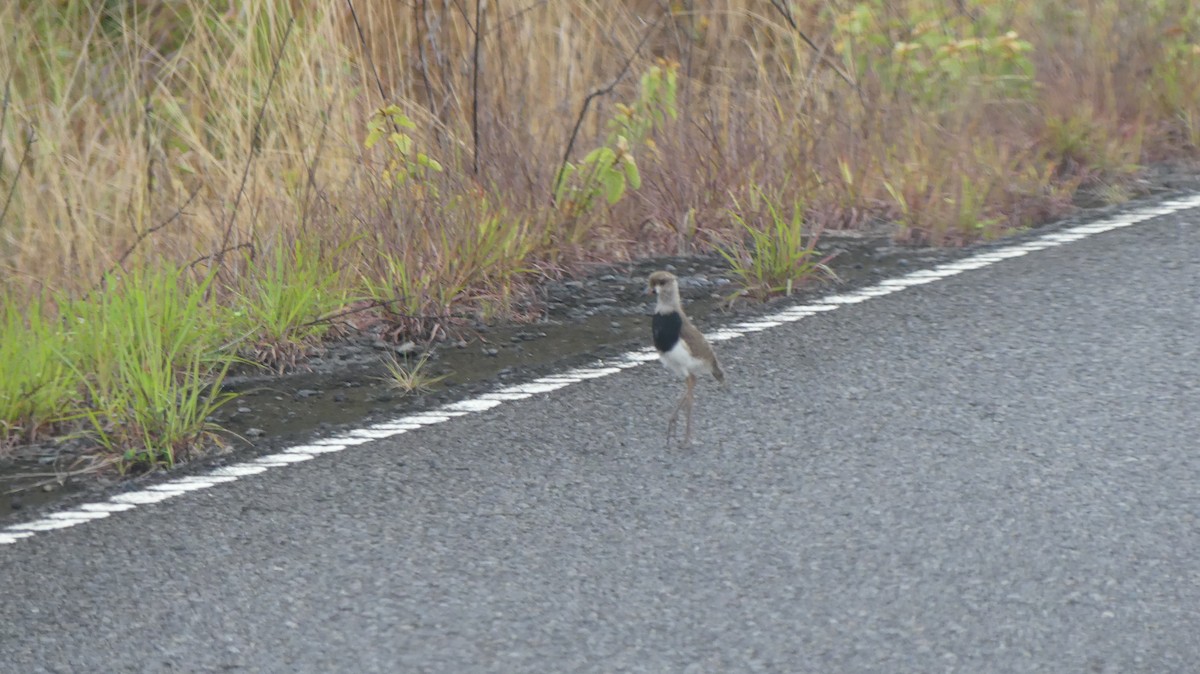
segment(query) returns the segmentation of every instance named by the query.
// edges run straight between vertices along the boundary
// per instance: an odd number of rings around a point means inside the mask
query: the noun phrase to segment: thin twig
[[[432,113],[437,113],[433,101],[434,95],[428,72],[428,65],[425,50],[425,39],[422,32],[422,27],[425,11],[425,0],[421,0],[420,4],[413,7],[413,19],[416,30],[416,35],[418,51],[418,58],[422,80],[426,94],[426,103]]]
[[[769,0],[770,4],[780,13],[788,24],[811,49],[817,53],[819,59],[827,65],[846,83],[859,90],[859,85],[855,82],[836,64],[824,54],[823,50],[818,47],[804,32],[798,25],[787,5],[781,0]]]
[[[250,249],[251,253],[251,260],[254,256],[254,242],[245,242],[227,247],[212,253],[197,258],[186,265],[185,269],[190,269],[207,260],[219,259],[223,259],[226,254],[241,249]]]
[[[3,102],[0,106],[0,138],[3,138],[6,125],[10,101],[10,88],[13,75],[13,71],[10,71],[5,83]],[[6,147],[0,142],[0,170],[3,166]]]
[[[145,135],[145,142],[144,149],[147,157],[146,174],[146,184],[145,197],[147,205],[151,202],[154,189],[154,162],[155,156],[153,151],[152,138],[152,127],[151,129],[153,110],[153,106],[148,94],[144,104],[142,120],[143,122],[143,131]]]
[[[293,15],[289,20],[285,33],[274,61],[272,71],[264,97],[260,106],[253,131],[249,150],[241,181],[229,219],[222,240],[221,249],[218,254],[222,257],[227,248],[236,217],[245,189],[250,167],[257,153],[260,140],[261,125],[265,115],[265,110],[276,79],[278,75],[283,55],[295,22]]]
[[[498,21],[494,22],[495,24],[492,28],[484,32],[485,38],[488,33],[493,31],[500,32],[504,24],[511,22],[529,12],[542,7],[547,4],[549,0],[539,0],[531,4]],[[497,11],[499,7],[499,2],[497,2]]]
[[[387,100],[382,83],[366,41],[364,33],[352,0],[347,0],[347,4],[357,31],[359,39],[377,85],[378,93],[383,101]]]
[[[793,30],[815,51],[817,47],[798,26],[793,16],[789,7],[780,0],[769,0],[770,4],[782,15]]]
[[[0,209],[0,225],[3,225],[7,213],[11,204],[21,173],[30,153],[31,148],[36,139],[36,135],[31,125],[26,136],[26,141],[22,155],[16,171],[13,176],[12,181],[3,209]]]
[[[559,189],[564,176],[564,172],[586,114],[593,100],[598,97],[612,92],[624,78],[641,49],[661,22],[664,15],[660,14],[658,18],[648,27],[636,47],[626,60],[616,77],[607,85],[591,92],[585,97],[565,150],[550,192],[550,203],[554,204]]]
[[[497,37],[496,41],[500,65],[499,72],[501,83],[499,89],[502,94],[494,98],[494,103],[498,109],[498,115],[501,120],[508,118],[505,103],[506,95],[511,89],[507,75],[509,71],[506,46],[503,31],[504,18],[497,21],[492,22],[496,24],[495,30]],[[502,16],[501,0],[494,0],[494,14],[498,17]]]
[[[681,107],[685,121],[690,120],[691,112],[691,94],[693,87],[693,54],[697,31],[696,24],[696,17],[693,0],[686,0],[686,8],[689,24],[689,30],[685,60],[685,66],[682,90],[682,103]]]
[[[316,190],[315,177],[319,160],[325,143],[330,116],[333,103],[331,102],[324,112],[322,125],[314,157],[308,167],[308,174],[302,203],[301,226],[302,230],[306,229],[308,220],[310,196]]]
[[[476,176],[479,172],[479,135],[478,112],[478,89],[480,52],[482,41],[481,33],[482,27],[482,8],[484,0],[476,0],[475,22],[473,28],[474,39],[472,85],[472,124],[473,146],[473,171]]]
[[[118,259],[104,274],[96,286],[102,286],[105,279],[118,267],[123,268],[123,263],[143,241],[152,234],[168,226],[180,217],[195,198],[200,190],[198,185],[190,194],[188,198],[174,213],[161,223],[139,233],[134,242],[120,255]]]

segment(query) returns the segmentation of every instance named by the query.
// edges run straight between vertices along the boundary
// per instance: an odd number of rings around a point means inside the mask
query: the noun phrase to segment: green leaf
[[[441,172],[442,168],[441,164],[424,153],[417,153],[417,163],[422,166],[437,172]]]
[[[610,205],[615,203],[621,199],[625,190],[626,184],[625,176],[620,172],[613,170],[609,170],[604,173],[603,178],[605,189],[605,196]]]
[[[635,190],[641,187],[640,173],[635,160],[631,155],[624,155],[623,160],[625,174],[629,187]]]
[[[368,124],[369,132],[364,144],[367,149],[371,148],[380,140],[384,133],[380,125],[373,124],[374,120],[371,121],[373,122]]]
[[[393,132],[390,136],[389,139],[393,146],[402,154],[407,154],[410,152],[412,144],[412,139],[406,134]]]
[[[616,157],[615,152],[610,148],[602,146],[594,150],[586,155],[583,161],[584,164],[594,164],[603,166],[612,164]]]
[[[653,100],[657,92],[660,79],[656,72],[657,68],[653,68],[643,75],[641,79],[642,96],[643,100]]]

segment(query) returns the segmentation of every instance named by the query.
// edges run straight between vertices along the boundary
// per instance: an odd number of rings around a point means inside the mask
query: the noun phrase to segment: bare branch
[[[31,125],[27,133],[23,152],[16,171],[13,176],[11,185],[5,201],[3,209],[0,209],[0,226],[4,221],[16,190],[17,184],[25,164],[29,156],[33,144],[36,140],[36,135]]]
[[[364,33],[352,0],[347,0],[347,4],[349,8],[362,48],[372,72],[377,86],[378,92],[382,101],[387,100],[382,84],[381,79],[375,65],[369,48],[366,41]]]
[[[824,50],[818,47],[804,32],[798,25],[788,6],[781,0],[769,0],[770,3],[804,42],[816,53],[818,59],[832,69],[846,83],[859,90],[859,86],[835,63],[825,55]]]
[[[227,254],[237,250],[250,249],[251,259],[255,258],[254,242],[246,242],[227,247],[210,254],[204,255],[189,262],[184,268],[190,269],[207,260],[221,260]]]
[[[624,78],[641,49],[662,21],[664,15],[660,14],[658,18],[647,28],[640,41],[626,60],[616,77],[607,85],[591,92],[585,97],[565,150],[550,192],[550,203],[555,203],[555,196],[560,188],[564,172],[586,114],[593,100],[598,97],[611,93]]]
[[[302,204],[301,225],[302,229],[306,229],[308,220],[310,196],[316,189],[315,178],[319,160],[324,147],[333,103],[331,102],[324,111],[322,118],[322,125],[313,159],[308,166],[308,174]]]
[[[478,92],[480,51],[482,42],[481,32],[482,28],[482,8],[484,0],[476,0],[475,22],[473,28],[474,39],[472,85],[472,124],[473,146],[473,171],[476,176],[479,172],[479,135],[478,112]]]
[[[13,73],[14,72],[10,71],[5,83],[3,102],[0,106],[0,138],[2,138],[5,130],[10,102],[10,90]],[[0,144],[0,168],[3,168],[5,149],[4,144]]]
[[[425,13],[425,1],[421,0],[420,4],[413,7],[413,19],[416,30],[416,35],[421,78],[426,92],[426,102],[431,112],[436,113],[436,109],[433,103],[433,89],[429,78],[427,57],[425,51],[425,39],[422,29]]]
[[[198,194],[201,187],[197,186],[191,193],[188,198],[174,213],[161,223],[139,233],[135,240],[119,257],[117,261],[106,271],[97,284],[97,288],[102,286],[106,278],[117,268],[123,268],[123,263],[146,238],[158,231],[165,228],[181,217],[185,210],[192,202]]]
[[[291,16],[289,20],[286,30],[273,64],[273,68],[263,100],[260,106],[253,131],[249,150],[241,181],[222,241],[220,255],[225,252],[236,218],[237,213],[245,188],[249,170],[254,158],[257,154],[260,140],[261,125],[265,115],[265,110],[276,79],[278,75],[282,58],[295,23],[295,17]]]

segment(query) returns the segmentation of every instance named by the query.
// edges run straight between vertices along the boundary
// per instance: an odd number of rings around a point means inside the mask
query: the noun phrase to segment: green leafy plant
[[[417,150],[415,141],[408,131],[416,131],[416,125],[396,104],[390,104],[373,112],[367,124],[368,133],[364,144],[367,149],[373,148],[381,141],[386,141],[386,166],[383,175],[388,185],[404,185],[412,181],[420,182],[432,173],[439,173],[443,171],[442,164],[424,152]]]
[[[779,206],[756,188],[752,195],[754,201],[761,201],[766,209],[764,226],[755,226],[747,222],[747,212],[757,216],[761,209],[753,207],[744,210],[738,204],[729,214],[743,234],[728,245],[719,247],[718,252],[729,264],[741,287],[726,299],[731,302],[746,295],[761,302],[775,295],[789,295],[798,287],[816,278],[837,279],[828,263],[835,255],[820,257],[816,247],[820,235],[812,233],[804,237],[803,204],[793,203],[791,217],[786,217]]]
[[[912,143],[909,154],[902,158],[892,157],[883,186],[892,200],[899,229],[895,238],[908,243],[922,245],[938,245],[955,244],[994,236],[999,226],[1007,222],[997,205],[997,197],[1008,175],[1017,171],[1019,163],[1008,155],[1007,151],[988,140],[981,140],[964,147],[941,148],[932,144]],[[948,165],[956,167],[953,171],[938,173],[928,170],[933,165]]]
[[[908,96],[925,110],[944,112],[969,103],[1029,99],[1034,91],[1034,66],[1028,55],[1033,46],[1003,24],[1006,18],[999,6],[977,6],[973,15],[947,12],[944,2],[923,0],[862,0],[835,18],[835,49],[859,81],[871,76],[877,77],[886,99]]]
[[[390,333],[394,338],[423,339],[440,334],[452,321],[452,309],[462,312],[477,309],[482,302],[492,306],[505,302],[522,275],[532,272],[530,260],[545,240],[526,218],[513,216],[483,198],[455,200],[439,205],[438,216],[455,223],[454,227],[418,227],[409,233],[403,250],[396,250],[379,234],[362,250],[367,263],[361,274],[361,284],[368,298],[381,305],[384,317],[395,329]]]
[[[528,231],[527,221],[501,213],[496,213],[486,208],[475,217],[475,227],[463,227],[461,236],[454,237],[442,231],[442,249],[449,252],[447,260],[449,276],[460,280],[462,286],[489,288],[507,285],[516,275],[528,272],[528,260],[538,242]]]
[[[571,216],[589,212],[601,195],[611,205],[620,201],[628,189],[640,189],[641,178],[634,153],[640,147],[647,146],[653,149],[652,133],[666,124],[667,119],[676,119],[676,106],[678,63],[661,61],[641,76],[638,96],[632,105],[616,104],[617,113],[606,124],[608,134],[603,145],[591,151],[577,164],[566,162],[556,178],[555,202],[561,211]]]

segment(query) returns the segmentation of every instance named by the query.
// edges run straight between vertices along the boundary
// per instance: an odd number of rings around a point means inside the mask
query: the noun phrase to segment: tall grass
[[[773,219],[739,221],[729,213],[761,185],[784,203],[803,203],[802,222],[817,229],[844,229],[887,220],[902,243],[953,245],[994,237],[1065,212],[1081,185],[1124,195],[1123,182],[1149,161],[1200,155],[1200,10],[1189,0],[1085,0],[1051,3],[1032,0],[719,0],[707,3],[630,0],[509,3],[369,0],[303,4],[281,0],[105,2],[15,0],[0,4],[0,22],[16,37],[0,47],[0,259],[0,289],[22,309],[0,309],[14,330],[30,296],[82,297],[112,270],[186,268],[213,274],[207,299],[237,311],[223,345],[248,335],[256,358],[286,365],[321,334],[313,321],[340,301],[365,295],[396,338],[440,336],[457,321],[512,313],[521,287],[533,277],[593,261],[711,250],[751,229],[778,239]],[[14,383],[3,422],[27,435],[56,415]],[[280,240],[319,243],[321,262],[273,246]],[[176,374],[209,367],[186,350],[173,355]],[[93,345],[93,358],[118,362],[120,347]],[[39,320],[62,319],[48,303]],[[157,395],[171,394],[163,372]]]
[[[746,0],[664,5],[650,0],[482,5],[477,29],[474,3],[427,2],[288,3],[276,0],[98,3],[13,1],[0,8],[0,21],[20,37],[0,47],[0,76],[12,78],[0,141],[0,191],[14,193],[0,250],[7,285],[26,285],[32,278],[71,291],[92,285],[136,242],[139,255],[182,263],[221,250],[304,231],[320,239],[348,232],[403,241],[429,225],[454,230],[478,225],[469,208],[445,209],[444,204],[489,199],[520,219],[544,224],[533,241],[536,255],[559,262],[703,248],[738,226],[726,217],[731,201],[755,184],[785,181],[823,226],[854,226],[870,217],[902,217],[903,206],[884,185],[891,183],[913,212],[964,190],[960,180],[913,186],[910,174],[963,175],[985,195],[979,211],[995,211],[1021,196],[1023,213],[1047,210],[1028,203],[1041,190],[1003,176],[1032,175],[1052,183],[1119,173],[1153,158],[1197,152],[1200,18],[1187,0],[1086,0],[1080,2],[893,0],[775,3]],[[414,179],[397,186],[395,157],[364,146],[372,119],[381,108],[389,111],[376,128],[404,132]],[[1028,223],[1012,215],[982,229],[972,222],[932,237],[959,243]],[[581,170],[611,153],[622,171]],[[647,78],[666,64],[673,80],[647,89]],[[989,138],[1000,151],[980,157],[974,139]],[[600,176],[601,202],[589,197],[587,175]],[[448,253],[418,264],[422,269],[456,257]],[[30,158],[17,170],[31,131]]]

